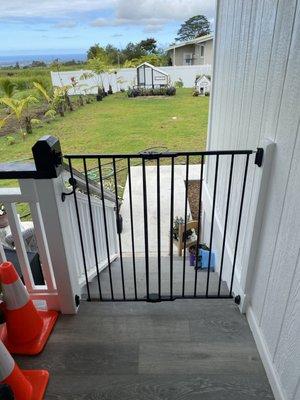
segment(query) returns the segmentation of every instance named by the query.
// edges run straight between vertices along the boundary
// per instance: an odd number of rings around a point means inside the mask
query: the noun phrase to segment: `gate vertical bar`
[[[133,270],[134,286],[134,290],[135,300],[137,300],[137,291],[136,272],[136,268],[135,251],[134,234],[133,215],[132,194],[132,190],[131,173],[130,166],[131,168],[130,158],[127,159],[128,174],[129,194],[129,198],[130,218],[131,229],[132,249]]]
[[[170,298],[173,299],[173,230],[174,210],[174,156],[172,156],[171,161],[171,189],[170,210]]]
[[[99,157],[98,159],[99,179],[100,183],[101,195],[103,212],[104,226],[107,255],[109,274],[110,286],[111,296],[111,300],[114,300],[114,295],[112,277],[111,268],[110,251],[109,246],[108,231],[106,213],[105,202],[104,189],[102,171],[101,160]]]
[[[206,295],[208,298],[209,290],[210,273],[211,261],[212,246],[213,240],[214,225],[215,209],[216,198],[217,186],[218,175],[219,159],[219,154],[216,155],[215,175],[214,186],[213,199],[212,212],[211,225],[210,236],[209,255],[207,273]]]
[[[69,166],[73,189],[75,208],[77,218],[78,226],[80,241],[83,260],[83,263],[86,281],[88,299],[86,300],[91,301],[91,297],[90,293],[89,282],[88,278],[86,260],[83,239],[81,224],[77,198],[76,191],[76,187],[74,183],[74,177],[72,165],[71,158],[68,159]]]
[[[149,253],[148,232],[148,221],[147,200],[147,190],[146,175],[145,158],[142,158],[142,165],[143,187],[143,196],[144,218],[144,231],[145,253],[145,262],[146,284],[146,297],[148,301],[149,299]]]
[[[117,175],[115,158],[113,158],[113,168],[114,180],[115,190],[116,208],[117,226],[119,246],[120,257],[121,273],[122,284],[123,300],[127,299],[126,298],[125,290],[124,275],[123,261],[122,246],[121,233],[118,225],[119,213],[119,205],[118,194],[117,179]]]
[[[161,223],[160,218],[161,220],[160,209],[160,161],[158,157],[157,159],[157,240],[158,260],[158,295],[160,300],[161,298]]]
[[[198,226],[197,231],[196,252],[195,268],[194,287],[194,297],[198,296],[197,295],[197,288],[198,270],[199,250],[201,231],[201,218],[202,198],[202,189],[203,175],[204,161],[204,157],[205,156],[201,155],[201,160],[200,181],[199,195],[198,210],[198,214],[197,218]]]
[[[185,283],[186,263],[186,234],[187,216],[188,196],[188,192],[189,188],[188,187],[189,167],[189,156],[186,156],[186,175],[185,182],[186,186],[185,191],[185,202],[184,221],[184,248],[183,253],[184,251],[183,258],[183,270],[182,289],[182,297],[184,297],[185,293]]]
[[[92,209],[90,194],[89,183],[86,161],[86,160],[87,159],[83,158],[84,169],[86,185],[87,195],[88,199],[88,203],[90,219],[92,236],[94,253],[95,261],[96,265],[97,277],[98,288],[99,292],[100,300],[102,300],[102,295],[100,279],[99,266],[98,259],[96,242],[95,235],[94,223]]]
[[[241,222],[243,207],[245,191],[246,186],[248,169],[249,161],[249,154],[247,154],[246,159],[244,174],[242,190],[240,207],[239,214],[238,222],[236,239],[235,246],[234,257],[232,271],[230,289],[230,296],[232,296],[233,285],[234,275],[235,271],[237,254],[239,238]]]
[[[230,170],[227,195],[227,200],[225,218],[224,226],[223,239],[221,257],[220,267],[220,271],[218,287],[218,296],[220,296],[222,278],[223,266],[224,261],[224,257],[226,241],[227,228],[229,211],[230,199],[231,192],[232,178],[234,162],[234,155],[232,155],[231,158]]]

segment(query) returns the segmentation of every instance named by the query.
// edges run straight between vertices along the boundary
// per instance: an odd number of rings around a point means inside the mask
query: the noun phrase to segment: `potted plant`
[[[7,214],[3,204],[1,204],[0,209],[0,228],[4,228],[8,226],[9,224]]]

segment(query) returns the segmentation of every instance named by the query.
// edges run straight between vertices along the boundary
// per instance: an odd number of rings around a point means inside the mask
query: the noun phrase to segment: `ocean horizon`
[[[82,61],[86,60],[86,53],[75,53],[73,54],[47,54],[17,55],[0,55],[0,67],[8,67],[13,66],[18,62],[21,67],[29,65],[34,61],[40,61],[49,64],[55,60],[58,59],[63,62],[65,62],[73,60],[78,61]]]

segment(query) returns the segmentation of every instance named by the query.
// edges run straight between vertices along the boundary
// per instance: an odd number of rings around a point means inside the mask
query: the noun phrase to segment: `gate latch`
[[[66,196],[70,196],[70,195],[74,194],[75,191],[77,187],[77,183],[76,179],[72,178],[70,178],[69,181],[70,185],[74,188],[73,189],[71,192],[67,193],[62,192],[61,194],[61,198],[62,202],[64,202],[66,198]]]
[[[255,157],[255,165],[257,165],[259,167],[263,166],[262,165],[263,160],[264,150],[263,148],[257,148],[256,154]]]

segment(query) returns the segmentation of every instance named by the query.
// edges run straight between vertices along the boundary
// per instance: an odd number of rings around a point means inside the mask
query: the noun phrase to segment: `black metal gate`
[[[73,187],[73,192],[83,261],[86,274],[86,300],[115,301],[171,301],[176,299],[205,298],[232,298],[240,232],[243,221],[243,211],[250,156],[256,152],[255,164],[261,166],[263,150],[247,150],[188,152],[160,152],[148,151],[137,154],[101,154],[65,155],[71,176],[70,182]],[[91,236],[93,241],[94,261],[97,268],[97,275],[91,283],[88,278],[86,268],[86,252],[82,236],[82,222],[78,208],[78,191],[77,179],[79,175],[84,178],[89,211]],[[101,194],[97,200],[102,202],[103,227],[108,265],[101,273],[98,267],[98,252],[95,231],[95,218],[92,205],[93,198],[91,187],[98,185]],[[118,250],[118,258],[114,261],[110,260],[112,253],[107,220],[105,191],[113,193],[115,204],[115,213]],[[178,192],[177,179],[179,172],[185,185],[182,201],[182,216],[174,215],[174,204]],[[222,237],[218,237],[219,249],[214,252],[214,235],[216,228],[216,209],[223,203],[223,209],[219,211],[223,217],[222,226]],[[206,233],[204,231],[204,178],[211,187],[212,196],[210,210],[205,216]],[[228,233],[229,228],[234,249],[230,270],[225,257]],[[121,200],[126,191],[129,218],[123,227]],[[155,222],[149,220],[149,206],[155,207]],[[174,244],[182,245],[182,255],[176,255]],[[231,211],[236,217],[234,228],[229,224]],[[135,212],[137,207],[141,208],[143,214],[136,217]],[[193,258],[194,251],[194,268],[188,264],[189,258]],[[188,211],[193,203],[193,215],[191,220]],[[162,199],[164,204],[168,203],[168,211],[162,209]],[[149,237],[149,232],[155,231],[155,240]],[[133,179],[132,172],[136,172],[140,180]],[[123,243],[126,237],[127,250],[125,255]],[[128,235],[130,235],[130,251],[128,255]],[[143,252],[137,250],[143,240]],[[149,189],[149,172],[153,180]],[[135,196],[137,189],[141,191],[141,196]],[[168,226],[168,239],[166,235],[166,219]],[[169,249],[166,255],[166,239]],[[188,245],[192,253],[188,256]],[[153,200],[149,204],[149,194]],[[190,224],[194,229],[187,229]],[[143,233],[139,231],[141,224]],[[174,216],[179,218],[174,222]],[[154,200],[151,192],[155,193]],[[164,173],[162,182],[162,169]]]

